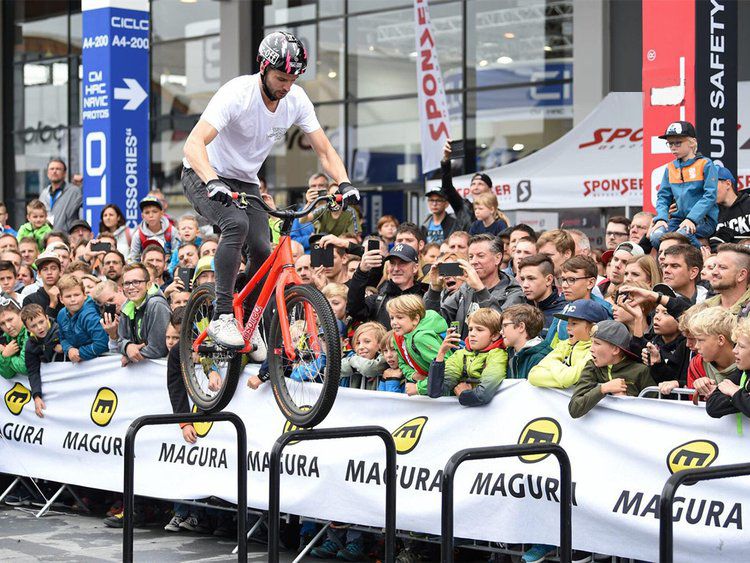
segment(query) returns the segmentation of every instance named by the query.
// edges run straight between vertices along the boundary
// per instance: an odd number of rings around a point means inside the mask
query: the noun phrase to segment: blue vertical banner
[[[135,228],[139,220],[139,201],[149,190],[150,137],[149,132],[149,0],[83,0],[83,76],[82,99],[84,184],[84,217],[97,232],[101,208],[111,203],[117,204],[124,213],[128,227]]]

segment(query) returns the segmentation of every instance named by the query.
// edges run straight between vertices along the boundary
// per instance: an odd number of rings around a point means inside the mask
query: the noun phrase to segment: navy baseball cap
[[[567,304],[561,312],[553,315],[557,318],[566,321],[571,318],[596,323],[609,319],[610,315],[604,306],[590,299],[580,299]]]
[[[394,245],[389,254],[385,259],[387,261],[393,258],[397,258],[407,262],[418,263],[419,259],[417,251],[412,247],[403,243],[399,243]]]
[[[727,180],[731,181],[732,185],[735,185],[736,181],[733,175],[730,170],[722,166],[717,166],[718,174],[718,180]]]

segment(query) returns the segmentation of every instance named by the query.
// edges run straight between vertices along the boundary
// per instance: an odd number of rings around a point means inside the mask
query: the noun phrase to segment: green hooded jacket
[[[440,314],[432,310],[428,310],[415,329],[401,337],[394,336],[394,345],[398,353],[398,363],[404,377],[408,382],[414,383],[414,375],[420,371],[411,365],[415,364],[425,376],[429,371],[430,365],[437,355],[448,327],[447,322]],[[417,382],[417,387],[419,395],[427,395],[427,378]],[[404,358],[404,352],[408,356],[408,360]]]
[[[0,375],[6,379],[10,379],[19,374],[27,374],[26,362],[25,359],[26,343],[28,339],[28,333],[25,327],[22,327],[20,332],[15,338],[11,338],[7,333],[3,333],[8,341],[15,340],[19,347],[19,352],[13,356],[7,357],[0,355]]]

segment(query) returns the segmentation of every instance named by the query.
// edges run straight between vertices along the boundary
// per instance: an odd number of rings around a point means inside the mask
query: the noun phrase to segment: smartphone
[[[369,239],[367,242],[367,251],[379,250],[380,248],[380,241],[376,239]]]
[[[320,266],[327,267],[333,267],[334,263],[334,249],[332,245],[324,248],[316,244],[311,250],[310,254],[311,258],[311,267],[315,268]]]
[[[456,262],[447,262],[438,264],[438,273],[440,277],[455,277],[464,275],[464,272],[460,264]]]
[[[459,332],[460,328],[459,329],[460,325],[459,321],[452,321],[450,324],[450,330],[454,332]]]
[[[451,160],[462,159],[465,157],[465,140],[455,140],[451,142],[451,153],[450,158]]]
[[[91,252],[109,252],[112,248],[111,243],[107,242],[96,242],[91,245]]]
[[[185,268],[179,267],[179,278],[182,280],[185,291],[192,291],[192,279],[195,272],[195,268]]]
[[[328,191],[327,189],[323,189],[318,191],[318,197],[325,197],[328,195]]]
[[[110,315],[113,319],[116,314],[116,305],[113,303],[105,303],[102,308],[102,313],[104,314],[105,313]]]

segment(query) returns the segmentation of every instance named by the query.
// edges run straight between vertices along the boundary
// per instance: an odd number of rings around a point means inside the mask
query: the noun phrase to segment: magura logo
[[[108,425],[112,419],[116,411],[118,403],[118,397],[114,391],[106,387],[102,387],[98,391],[92,404],[90,413],[91,419],[97,426],[103,427]]]
[[[305,430],[305,428],[294,425],[291,421],[287,420],[283,427],[283,434],[286,434],[292,432],[301,430]],[[312,407],[309,405],[304,405],[300,407],[300,410],[305,412],[310,410]],[[288,445],[292,445],[296,444],[300,442],[300,440],[295,440],[288,443]]]
[[[557,421],[551,418],[542,417],[532,420],[526,424],[521,433],[518,440],[518,444],[559,444],[561,439],[562,432],[561,427]],[[546,458],[551,454],[532,454],[518,457],[523,463],[536,463]]]
[[[708,440],[694,440],[678,446],[671,450],[667,457],[667,466],[671,474],[688,469],[694,469],[705,468],[711,465],[717,459],[719,450],[717,444]]]
[[[197,436],[202,438],[206,436],[212,428],[213,422],[196,422],[192,423]],[[193,405],[192,410],[193,414],[199,411],[196,405]]]
[[[396,429],[392,434],[396,448],[397,454],[407,454],[414,450],[418,444],[425,426],[428,420],[427,417],[421,416],[412,419],[406,422]]]
[[[14,386],[5,394],[5,403],[9,411],[16,416],[20,414],[26,404],[30,402],[31,398],[31,391],[20,383],[16,382]]]

